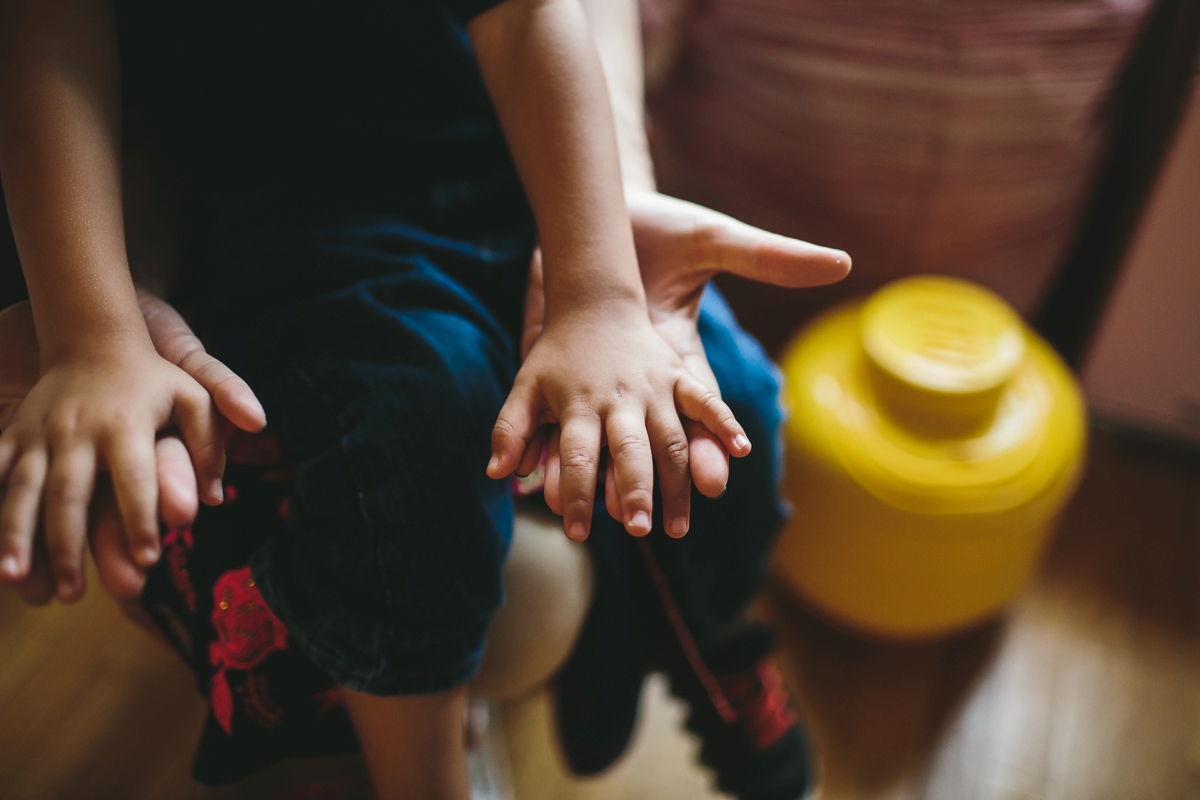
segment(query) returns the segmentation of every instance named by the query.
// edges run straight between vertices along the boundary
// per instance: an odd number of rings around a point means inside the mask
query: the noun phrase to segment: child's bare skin
[[[207,352],[177,312],[160,298],[138,289],[139,305],[155,348],[166,359],[192,376],[209,392],[222,415],[239,428],[254,433],[265,426],[264,411],[248,385]],[[90,511],[88,537],[103,589],[119,601],[136,599],[144,582],[145,567],[133,560],[111,489],[106,483],[96,492]],[[4,351],[0,373],[0,428],[6,428],[22,400],[38,380],[37,345],[29,303],[23,303],[0,311],[0,347]],[[156,477],[158,485],[159,515],[166,524],[181,527],[191,523],[197,511],[198,499],[194,469],[186,449],[178,436],[163,436],[155,443]],[[55,595],[55,580],[46,561],[44,540],[39,536],[33,551],[31,567],[23,578],[13,582],[27,602],[46,603]]]
[[[155,439],[159,431],[177,426],[192,458],[205,503],[220,503],[224,451],[210,395],[191,376],[159,355],[150,340],[129,273],[124,246],[118,151],[119,107],[112,12],[104,3],[82,0],[10,1],[0,6],[0,165],[9,215],[30,294],[39,347],[39,379],[0,435],[0,479],[6,486],[0,513],[0,577],[15,582],[30,572],[34,534],[40,518],[59,597],[67,601],[80,596],[88,509],[98,471],[110,474],[132,558],[140,567],[152,564],[159,556]]]
[[[720,391],[707,360],[697,327],[700,299],[707,281],[722,272],[782,287],[816,286],[842,279],[850,268],[850,257],[843,252],[764,231],[707,208],[656,192],[651,178],[641,182],[627,178],[627,197],[651,324],[697,378],[714,392]],[[728,477],[728,454],[721,440],[701,424],[685,417],[683,423],[689,446],[690,480],[705,497],[715,498],[723,493]],[[554,431],[543,431],[527,450],[517,472],[527,474],[539,463],[543,442],[549,446],[546,473],[545,499],[552,510],[561,515],[559,438]],[[544,289],[540,257],[536,253],[526,297],[523,351],[527,353],[541,333],[544,315]],[[621,509],[611,474],[606,480],[606,509],[619,520]]]
[[[720,397],[694,377],[650,324],[624,199],[612,120],[601,69],[581,9],[574,3],[556,0],[511,0],[477,17],[468,29],[538,223],[545,274],[546,312],[542,334],[528,354],[495,427],[488,475],[498,479],[515,471],[540,426],[557,422],[560,432],[562,510],[566,535],[580,541],[588,535],[601,446],[606,441],[613,459],[621,522],[635,535],[649,533],[655,466],[659,474],[667,529],[681,536],[689,525],[690,484],[687,441],[680,415],[699,421],[720,438],[732,456],[745,456],[751,447],[744,432]]]
[[[98,468],[110,471],[133,561],[144,566],[157,558],[157,487],[154,444],[157,432],[176,425],[190,450],[204,502],[219,502],[223,452],[209,396],[195,380],[156,353],[138,309],[124,254],[117,147],[116,57],[111,8],[98,0],[7,0],[0,19],[0,165],[13,227],[31,295],[42,374],[0,439],[0,478],[8,485],[0,516],[0,570],[14,580],[29,572],[34,531],[45,487],[45,538],[60,597],[77,596],[88,506]],[[546,322],[497,421],[489,474],[496,479],[513,472],[541,424],[560,424],[560,494],[566,532],[575,540],[587,537],[600,448],[607,441],[614,465],[615,507],[631,534],[649,531],[656,460],[668,530],[679,536],[689,528],[689,450],[681,416],[702,423],[734,457],[750,452],[746,435],[718,394],[698,379],[651,325],[624,202],[613,125],[600,67],[580,8],[569,0],[509,0],[472,20],[468,30],[537,221],[545,266]],[[390,711],[412,704],[365,696],[349,705],[382,797],[464,797],[462,752]],[[453,721],[461,699],[457,691],[429,699],[421,716]],[[408,724],[412,736],[393,736]],[[395,776],[394,764],[413,765]]]

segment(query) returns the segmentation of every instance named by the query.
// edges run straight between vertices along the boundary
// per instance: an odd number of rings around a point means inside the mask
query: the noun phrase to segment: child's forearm
[[[101,0],[3,0],[0,4],[0,170],[9,215],[30,294],[43,364],[71,355],[78,348],[104,344],[107,334],[148,338],[127,267],[120,196],[118,70],[111,8]]]
[[[605,82],[584,15],[575,0],[510,0],[473,20],[469,28],[484,77],[495,104],[537,220],[545,265],[547,325],[561,310],[613,302],[645,304],[622,188],[618,154]]]

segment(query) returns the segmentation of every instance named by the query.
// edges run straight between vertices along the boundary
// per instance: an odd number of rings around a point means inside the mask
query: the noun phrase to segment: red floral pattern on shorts
[[[227,669],[250,670],[262,663],[272,652],[285,650],[287,646],[287,631],[282,622],[266,604],[251,574],[249,566],[223,573],[214,585],[214,606],[211,619],[218,638],[209,645],[209,658],[216,671],[212,679],[210,698],[214,715],[227,734],[232,732],[233,698],[226,673]]]

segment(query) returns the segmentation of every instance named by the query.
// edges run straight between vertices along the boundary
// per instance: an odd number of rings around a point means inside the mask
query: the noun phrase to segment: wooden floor
[[[1042,576],[1007,620],[934,644],[893,644],[863,639],[837,629],[776,592],[769,592],[760,606],[785,632],[781,665],[802,706],[820,753],[823,798],[935,798],[939,800],[1135,800],[1200,798],[1200,464],[1137,447],[1108,433],[1094,435],[1089,471],[1047,560]],[[187,768],[203,709],[181,664],[122,618],[97,591],[79,606],[28,610],[7,590],[0,591],[0,799],[178,798],[190,795]],[[707,775],[690,765],[697,745],[678,730],[681,711],[656,683],[648,698],[634,751],[610,775],[586,783],[568,778],[552,746],[549,697],[537,695],[503,709],[520,800],[668,800],[706,796]]]

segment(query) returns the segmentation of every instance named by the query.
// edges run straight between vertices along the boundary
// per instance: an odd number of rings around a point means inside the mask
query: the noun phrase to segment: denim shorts
[[[250,568],[265,601],[282,622],[293,645],[339,685],[380,696],[445,691],[466,681],[480,664],[487,625],[502,601],[501,568],[511,542],[514,510],[508,484],[485,477],[491,430],[518,368],[519,324],[533,238],[531,232],[471,244],[430,234],[395,217],[363,217],[332,227],[271,231],[244,238],[221,254],[221,271],[243,287],[234,300],[200,309],[199,322],[215,353],[240,371],[263,401],[271,428],[295,468],[288,500],[288,531],[274,536],[250,556]],[[710,287],[702,302],[700,332],[726,397],[755,441],[753,458],[736,466],[743,478],[730,487],[741,498],[698,502],[692,530],[664,565],[690,588],[680,600],[690,620],[701,631],[736,612],[759,584],[770,539],[781,519],[775,492],[778,469],[778,378],[761,348],[739,328],[719,294]]]

